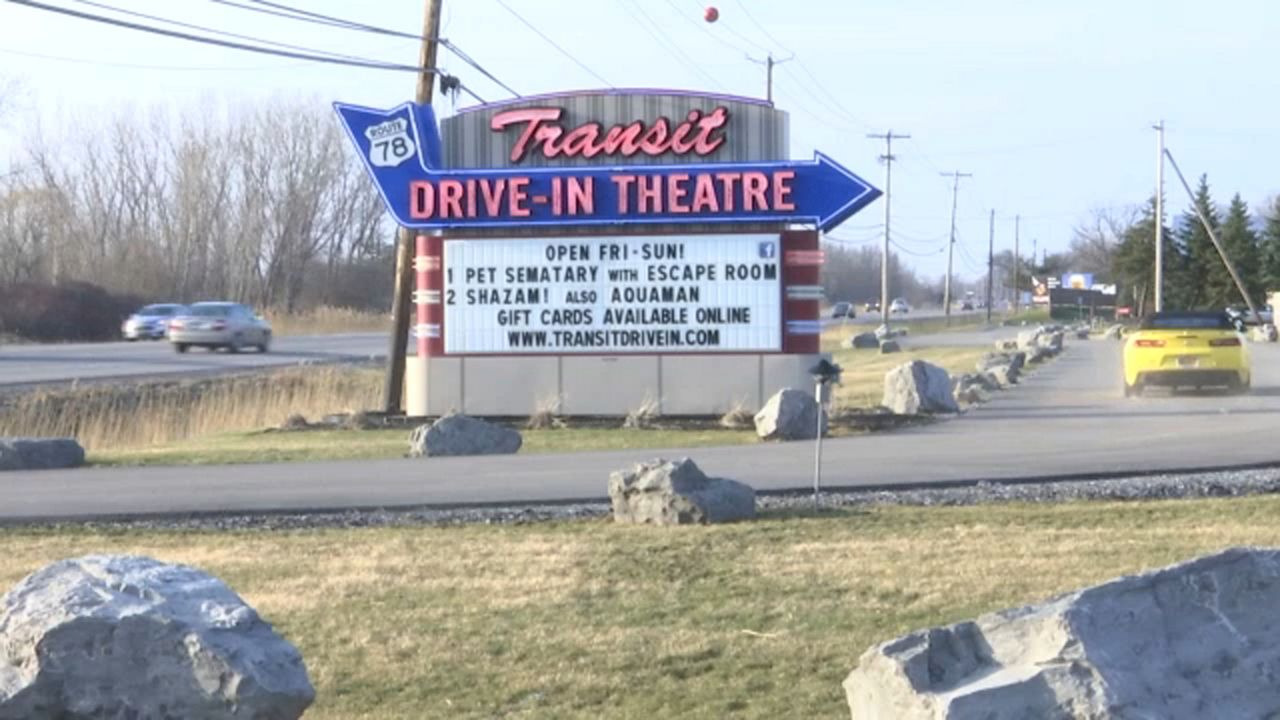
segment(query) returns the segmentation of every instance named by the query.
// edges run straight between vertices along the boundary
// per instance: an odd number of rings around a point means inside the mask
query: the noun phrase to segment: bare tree
[[[1139,215],[1137,208],[1097,209],[1092,212],[1089,220],[1077,226],[1069,249],[1074,268],[1082,272],[1108,277],[1112,274],[1116,252],[1123,241],[1125,232],[1135,223]]]
[[[327,107],[300,103],[275,104],[232,116],[207,110],[176,116],[163,112],[124,114],[94,127],[76,128],[74,144],[39,135],[27,144],[24,173],[0,181],[0,251],[8,259],[0,282],[86,280],[115,291],[186,300],[219,297],[293,310],[306,298],[328,301],[347,273],[382,255],[392,235],[381,203]]]

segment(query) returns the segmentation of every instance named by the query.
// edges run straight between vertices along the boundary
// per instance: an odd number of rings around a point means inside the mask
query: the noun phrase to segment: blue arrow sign
[[[335,108],[394,218],[402,226],[427,229],[536,226],[778,222],[812,224],[827,232],[878,198],[883,193],[827,156],[816,152],[814,160],[700,164],[488,169],[441,169],[441,141],[432,107],[407,103],[387,111],[335,103]]]

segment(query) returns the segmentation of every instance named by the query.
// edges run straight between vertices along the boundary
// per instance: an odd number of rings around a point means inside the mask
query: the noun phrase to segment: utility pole
[[[995,209],[990,210],[989,236],[988,274],[986,292],[986,321],[989,326],[991,322],[993,295],[994,252]]]
[[[911,139],[910,134],[896,134],[890,130],[883,134],[868,134],[867,137],[873,139],[883,139],[886,144],[885,153],[879,157],[885,164],[885,181],[884,200],[885,212],[881,275],[881,305],[882,323],[887,327],[890,319],[889,308],[889,262],[890,224],[891,168],[895,157],[892,153],[892,139]]]
[[[950,238],[948,248],[947,274],[944,283],[944,311],[947,326],[951,325],[951,309],[952,301],[951,288],[953,269],[953,258],[956,230],[956,217],[959,179],[963,178],[972,177],[972,173],[963,173],[958,170],[950,173],[940,173],[941,175],[953,178],[953,202],[951,211]]]
[[[1156,212],[1155,243],[1154,296],[1155,312],[1161,312],[1163,308],[1163,294],[1162,290],[1163,280],[1163,196],[1164,178],[1165,128],[1163,119],[1157,124],[1152,126],[1157,132],[1157,144],[1158,148],[1157,167]]]
[[[773,103],[773,68],[778,65],[794,59],[794,55],[792,55],[780,60],[775,60],[770,52],[763,61],[747,56],[748,60],[766,67],[766,97],[768,102]]]
[[[1015,215],[1015,243],[1013,263],[1013,285],[1014,299],[1013,308],[1015,316],[1020,310],[1020,297],[1019,284],[1020,262],[1020,215]]]
[[[393,308],[393,326],[390,340],[387,370],[384,385],[383,408],[386,413],[393,414],[401,410],[413,286],[414,282],[413,257],[415,245],[415,233],[407,227],[400,227],[397,240]],[[423,71],[418,76],[414,100],[420,105],[431,104],[435,75],[442,0],[426,0],[423,30],[419,64]]]
[[[1192,208],[1199,219],[1208,235],[1246,304],[1252,317],[1262,321],[1251,296],[1241,279],[1215,232],[1204,213],[1196,202],[1195,194],[1186,180],[1171,153],[1166,148],[1164,152],[1191,201]]]

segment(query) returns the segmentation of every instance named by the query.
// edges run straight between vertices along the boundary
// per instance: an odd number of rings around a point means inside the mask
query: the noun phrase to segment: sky
[[[601,86],[682,88],[763,97],[766,70],[747,58],[791,58],[774,68],[774,102],[791,116],[791,156],[807,159],[818,149],[884,189],[883,142],[865,136],[888,131],[912,136],[894,143],[891,231],[902,255],[926,277],[944,275],[953,184],[942,172],[973,173],[959,182],[956,274],[975,278],[985,270],[989,211],[996,210],[995,249],[1013,248],[1015,216],[1021,216],[1021,248],[1060,251],[1095,210],[1139,206],[1155,191],[1156,121],[1165,120],[1169,147],[1191,183],[1204,172],[1222,205],[1237,191],[1256,209],[1280,192],[1280,72],[1280,2],[1226,0],[1208,5],[1180,0],[1079,0],[1069,3],[1017,0],[850,2],[846,0],[721,0],[717,23],[703,21],[705,3],[688,0],[445,0],[441,34],[521,95]],[[413,73],[350,68],[256,55],[113,28],[0,0],[0,79],[20,82],[17,104],[0,121],[0,157],[12,157],[36,124],[83,122],[160,105],[182,109],[299,98],[325,108],[333,100],[387,108],[413,98]],[[417,42],[301,23],[204,0],[98,0],[103,4],[271,40],[409,65],[417,62]],[[421,31],[423,1],[284,0],[286,4],[413,33]],[[847,245],[876,245],[883,229],[884,200],[879,200],[831,233]],[[488,101],[511,95],[444,50],[438,63]],[[1173,211],[1186,208],[1186,196],[1169,169],[1166,196]],[[81,0],[40,0],[46,4],[120,17]],[[446,116],[454,104],[436,100]]]

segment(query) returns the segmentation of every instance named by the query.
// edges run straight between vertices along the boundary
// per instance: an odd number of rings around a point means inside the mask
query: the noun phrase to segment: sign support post
[[[402,397],[410,321],[410,314],[415,277],[413,262],[416,246],[416,233],[407,227],[401,225],[397,235],[392,313],[392,327],[387,360],[387,370],[384,382],[383,409],[388,415],[402,410]],[[420,65],[422,70],[417,79],[415,99],[419,105],[428,105],[432,102],[442,0],[426,0],[423,35],[420,51]]]

